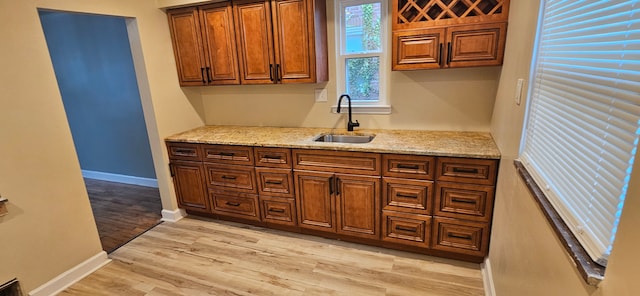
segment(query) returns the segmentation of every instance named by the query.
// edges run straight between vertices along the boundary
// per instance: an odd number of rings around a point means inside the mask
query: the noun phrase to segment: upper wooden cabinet
[[[223,2],[204,6],[182,8],[167,11],[180,84],[185,86],[240,84],[235,34],[231,2]]]
[[[239,57],[241,84],[296,83],[313,83],[327,80],[326,17],[325,0],[239,0],[233,2],[234,11],[239,47]]]
[[[508,16],[509,0],[393,0],[393,25],[392,70],[410,70],[501,65],[503,60],[504,48]]]
[[[313,83],[328,81],[328,73],[325,0],[237,0],[196,7],[191,7],[167,10],[180,82],[182,86],[228,84]]]

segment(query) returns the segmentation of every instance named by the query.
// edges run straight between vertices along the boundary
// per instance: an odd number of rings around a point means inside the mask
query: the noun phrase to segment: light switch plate
[[[326,102],[327,100],[327,90],[325,89],[315,89],[315,101],[318,102]]]

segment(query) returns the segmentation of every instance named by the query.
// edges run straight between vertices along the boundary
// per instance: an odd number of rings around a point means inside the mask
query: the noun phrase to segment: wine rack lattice
[[[488,16],[502,13],[503,4],[503,0],[398,0],[397,15],[398,19],[396,20],[398,24],[441,20],[462,18],[478,16]]]

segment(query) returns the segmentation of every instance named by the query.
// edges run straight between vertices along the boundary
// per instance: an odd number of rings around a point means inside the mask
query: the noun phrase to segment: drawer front
[[[338,151],[310,150],[296,149],[293,151],[294,169],[305,170],[333,172],[366,175],[380,175],[380,166],[381,158],[379,154],[373,153],[348,152]]]
[[[486,222],[490,222],[493,207],[494,195],[494,187],[490,186],[456,183],[438,182],[436,186],[436,193],[434,211],[434,215]]]
[[[485,256],[488,250],[489,234],[489,228],[487,223],[477,223],[447,218],[438,217],[434,217],[433,221],[434,225],[432,234],[433,238],[432,247],[433,249],[453,252],[475,256]]]
[[[410,214],[388,211],[383,211],[383,241],[426,248],[429,248],[430,238],[431,217],[427,216]]]
[[[227,189],[232,189],[239,192],[256,193],[255,177],[254,168],[252,167],[230,165],[212,164],[205,164],[208,186],[211,187],[218,187],[223,190]]]
[[[433,181],[412,180],[391,178],[383,177],[383,209],[404,212],[427,215],[430,215],[432,211],[432,203]]]
[[[456,158],[439,157],[437,163],[437,180],[440,181],[456,182],[471,183],[486,185],[494,185],[496,180],[498,160],[482,159]]]
[[[292,168],[291,154],[291,150],[286,148],[274,148],[256,147],[254,148],[255,164],[257,166],[265,167],[284,168]]]
[[[259,194],[262,195],[276,196],[293,198],[294,196],[293,177],[291,169],[263,168],[257,167],[255,168]]]
[[[169,159],[173,160],[202,161],[202,152],[199,144],[190,143],[170,142],[166,142],[169,156]]]
[[[271,197],[263,196],[259,196],[260,203],[260,207],[263,220],[265,222],[283,225],[296,226],[295,203],[293,199],[285,198]]]
[[[260,221],[260,215],[258,209],[258,198],[256,195],[246,194],[235,194],[232,192],[224,192],[212,190],[209,190],[209,194],[214,214],[229,216],[258,221]]]
[[[221,145],[203,145],[203,160],[207,162],[211,162],[228,164],[245,165],[254,165],[253,151],[252,147],[239,146]]]
[[[434,179],[435,164],[435,158],[428,156],[395,155],[384,154],[382,157],[383,166],[382,171],[383,176],[387,177],[391,177],[415,179],[432,180]]]

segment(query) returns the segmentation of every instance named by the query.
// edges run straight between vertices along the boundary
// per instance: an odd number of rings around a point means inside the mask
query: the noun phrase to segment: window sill
[[[604,276],[605,268],[595,263],[580,244],[568,227],[553,207],[543,192],[533,179],[522,163],[518,160],[514,160],[514,164],[516,169],[523,180],[558,237],[571,257],[580,274],[587,284],[592,286],[596,286],[603,280]]]
[[[352,106],[352,113],[355,114],[371,114],[378,115],[391,114],[391,109],[392,109],[390,105],[377,105],[373,106]],[[331,107],[331,111],[332,113],[336,113],[337,105]],[[346,106],[342,105],[342,110],[346,109]]]

